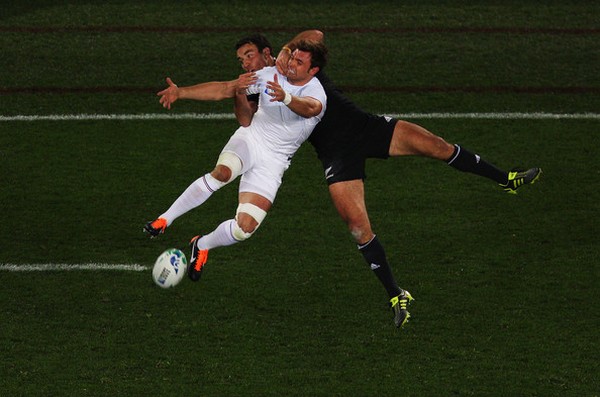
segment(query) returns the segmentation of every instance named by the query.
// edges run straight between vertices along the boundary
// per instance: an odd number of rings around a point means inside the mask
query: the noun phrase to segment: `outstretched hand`
[[[172,103],[176,102],[179,98],[179,89],[177,85],[167,76],[166,81],[169,86],[165,89],[156,94],[161,97],[159,101],[162,106],[170,110]]]

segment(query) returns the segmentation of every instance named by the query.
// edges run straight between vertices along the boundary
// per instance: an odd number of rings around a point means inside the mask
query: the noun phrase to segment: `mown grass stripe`
[[[234,113],[147,113],[145,114],[72,114],[40,115],[24,115],[0,116],[0,122],[24,122],[47,121],[83,121],[106,120],[123,120],[127,121],[144,120],[212,120],[235,119]],[[529,119],[534,120],[557,119],[590,119],[595,120],[600,119],[600,113],[557,113],[535,112],[508,112],[502,113],[490,112],[476,113],[478,112],[466,113],[436,112],[430,113],[382,113],[388,116],[403,119],[491,119],[495,120],[506,119]]]
[[[565,94],[569,95],[582,94],[600,94],[600,87],[592,86],[462,86],[372,86],[350,85],[342,85],[338,87],[343,91],[349,93],[465,93],[484,94],[488,93],[503,94]],[[80,95],[85,94],[114,93],[137,94],[156,92],[160,91],[162,87],[140,86],[100,86],[78,87],[44,86],[28,86],[6,87],[0,86],[0,96],[27,94],[31,95],[44,94],[55,94],[59,95],[70,94]]]
[[[248,27],[238,26],[123,26],[119,25],[105,26],[0,26],[0,32],[7,33],[26,33],[41,34],[64,33],[179,33],[187,34],[192,33],[218,33],[261,32],[296,33],[302,31],[303,27],[287,26],[252,26]],[[463,26],[455,27],[449,26],[427,27],[374,27],[352,26],[325,26],[320,29],[328,33],[371,33],[382,34],[386,33],[413,34],[499,34],[526,35],[540,34],[549,35],[595,35],[600,34],[600,28],[594,27],[539,27],[481,26]]]

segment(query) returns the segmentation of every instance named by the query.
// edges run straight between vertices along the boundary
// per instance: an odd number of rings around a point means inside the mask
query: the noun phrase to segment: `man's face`
[[[305,82],[309,80],[318,72],[318,68],[311,68],[311,53],[302,51],[295,50],[292,54],[288,64],[288,71],[287,73],[288,81],[293,82]]]
[[[247,72],[254,72],[259,70],[267,66],[267,60],[270,55],[265,53],[269,51],[266,47],[261,54],[258,49],[256,45],[251,43],[242,45],[236,52],[237,57],[243,69]]]

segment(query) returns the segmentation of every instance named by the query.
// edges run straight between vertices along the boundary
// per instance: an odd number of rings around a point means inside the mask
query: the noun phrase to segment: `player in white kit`
[[[274,200],[281,183],[283,174],[290,164],[292,157],[300,146],[310,135],[315,126],[322,118],[326,108],[326,95],[321,83],[313,76],[325,67],[327,51],[322,43],[306,41],[298,46],[290,60],[287,76],[280,74],[275,67],[268,67],[256,72],[243,92],[238,92],[237,100],[246,100],[246,94],[259,94],[258,109],[248,124],[237,129],[221,152],[214,170],[195,181],[179,196],[169,209],[155,220],[146,224],[144,229],[152,238],[162,233],[175,219],[206,201],[214,192],[241,175],[239,187],[239,203],[235,218],[224,221],[211,233],[193,238],[190,243],[192,250],[188,272],[189,277],[195,281],[199,279],[210,249],[234,244],[247,239],[253,234],[264,219]]]

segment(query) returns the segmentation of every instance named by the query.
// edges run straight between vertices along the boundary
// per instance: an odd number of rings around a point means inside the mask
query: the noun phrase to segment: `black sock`
[[[458,170],[465,172],[469,172],[495,181],[500,184],[506,184],[508,176],[507,172],[501,170],[486,161],[476,154],[474,154],[463,148],[458,145],[455,145],[455,151],[449,160],[447,160],[447,164]]]
[[[370,242],[358,247],[365,260],[375,274],[386,290],[390,298],[394,297],[400,294],[403,291],[398,287],[386,258],[385,252],[376,235]]]

